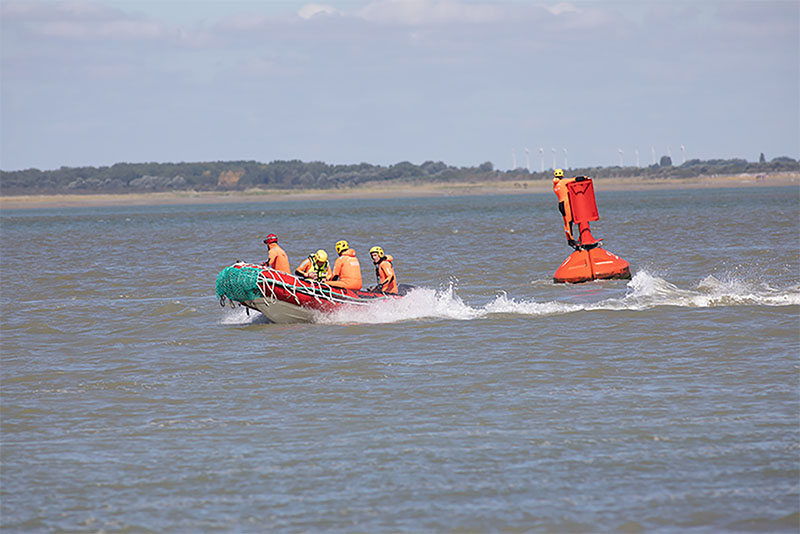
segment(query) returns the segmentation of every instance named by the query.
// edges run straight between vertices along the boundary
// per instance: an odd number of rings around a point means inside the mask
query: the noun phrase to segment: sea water
[[[800,188],[604,192],[596,183],[600,220],[591,226],[608,250],[631,262],[632,280],[555,285],[551,275],[569,253],[553,194],[529,194],[371,200],[287,201],[211,205],[2,210],[0,232],[2,277],[0,527],[6,531],[142,532],[453,531],[797,532],[800,527]],[[404,299],[320,315],[313,324],[273,325],[255,312],[220,306],[214,294],[216,273],[236,260],[265,261],[263,235],[276,232],[294,267],[309,254],[345,238],[358,253],[366,286],[375,276],[366,251],[375,244],[392,254],[399,281],[418,288]]]

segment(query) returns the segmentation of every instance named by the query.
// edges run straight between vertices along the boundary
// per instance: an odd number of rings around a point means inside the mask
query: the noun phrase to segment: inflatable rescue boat
[[[343,305],[367,305],[376,301],[399,298],[411,287],[400,284],[400,295],[369,291],[353,290],[333,287],[315,280],[299,278],[287,273],[264,266],[242,262],[238,262],[221,270],[216,281],[216,294],[223,306],[228,301],[232,307],[237,303],[261,313],[274,323],[287,323],[312,322],[316,313],[331,311]]]

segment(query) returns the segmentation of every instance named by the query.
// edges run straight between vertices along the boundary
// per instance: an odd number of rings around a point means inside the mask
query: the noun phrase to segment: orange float
[[[630,264],[625,260],[601,248],[603,240],[597,240],[592,236],[589,222],[599,220],[598,212],[591,178],[583,177],[578,177],[567,185],[573,220],[578,226],[580,233],[580,243],[575,250],[559,267],[554,274],[554,283],[577,283],[601,279],[631,279]]]
[[[561,264],[554,274],[554,283],[578,283],[601,279],[631,279],[629,263],[625,260],[601,248],[596,248],[576,250]]]

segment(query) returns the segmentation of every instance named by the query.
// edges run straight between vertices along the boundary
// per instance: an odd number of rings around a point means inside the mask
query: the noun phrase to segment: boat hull
[[[245,301],[240,303],[249,308],[258,311],[267,318],[270,322],[280,324],[303,323],[308,323],[313,322],[315,311],[310,308],[304,307],[274,299],[267,299],[262,297],[258,299]]]

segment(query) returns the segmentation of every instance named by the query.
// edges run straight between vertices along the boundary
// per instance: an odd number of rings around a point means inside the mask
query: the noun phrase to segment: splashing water
[[[270,322],[260,313],[242,306],[238,306],[232,309],[228,307],[225,308],[225,312],[219,324],[228,325],[240,325],[268,323]]]
[[[379,301],[367,306],[344,306],[332,312],[317,314],[314,322],[324,324],[347,324],[352,323],[375,324],[431,319],[447,319],[465,321],[483,318],[495,314],[511,314],[535,316],[558,315],[582,311],[614,310],[641,311],[663,306],[695,308],[754,305],[781,306],[800,305],[800,287],[793,287],[786,290],[773,289],[766,283],[733,278],[721,280],[710,275],[701,280],[694,289],[684,289],[645,271],[640,271],[627,283],[625,295],[591,303],[552,301],[517,300],[503,292],[484,306],[474,307],[466,303],[457,295],[453,282],[443,290],[424,288],[415,289],[402,299]],[[252,312],[248,317],[242,307],[229,312],[222,320],[222,324],[251,324],[259,322],[260,314]]]
[[[721,281],[712,276],[708,276],[698,284],[698,289],[706,293],[695,298],[696,305],[703,307],[707,306],[730,305],[764,305],[775,306],[800,305],[800,286],[796,286],[787,291],[784,291],[770,287],[767,283],[733,279]]]
[[[627,284],[630,291],[621,301],[624,307],[637,310],[661,306],[696,307],[700,308],[724,306],[751,305],[783,306],[800,304],[800,287],[796,286],[785,290],[774,289],[762,282],[732,278],[720,280],[710,275],[700,281],[695,289],[682,289],[661,278],[653,276],[645,272],[640,272]]]
[[[346,306],[327,314],[320,314],[316,321],[322,323],[350,323],[354,322],[372,324],[433,318],[438,318],[460,320],[469,320],[481,317],[487,313],[482,310],[473,308],[464,303],[456,294],[452,283],[444,291],[438,291],[427,288],[417,288],[411,291],[401,299],[379,301],[367,306]]]

